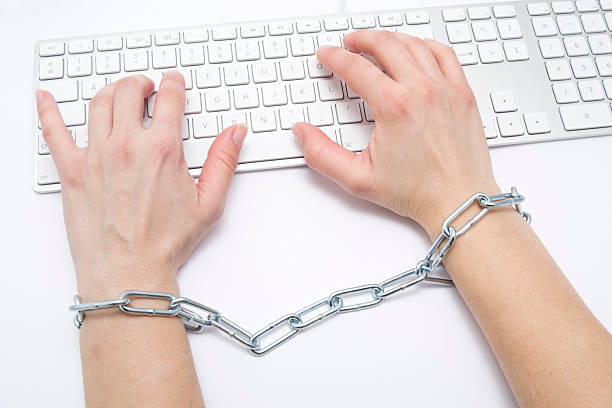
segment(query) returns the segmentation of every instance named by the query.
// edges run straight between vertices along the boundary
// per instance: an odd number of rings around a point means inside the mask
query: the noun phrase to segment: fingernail
[[[40,88],[38,88],[35,93],[37,104],[41,103],[43,101],[44,97],[44,96]]]
[[[245,138],[248,130],[246,124],[242,123],[237,125],[236,125],[234,129],[232,134],[232,138],[235,144],[240,148],[242,147]]]
[[[294,135],[300,144],[304,143],[303,142],[304,133],[303,133],[302,129],[298,126],[295,125],[292,127],[292,131]]]

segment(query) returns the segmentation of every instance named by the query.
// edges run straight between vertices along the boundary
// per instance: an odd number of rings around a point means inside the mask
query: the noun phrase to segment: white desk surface
[[[75,279],[64,232],[60,194],[38,195],[31,190],[31,150],[32,46],[37,39],[131,30],[282,17],[338,13],[341,1],[312,0],[305,2],[243,0],[220,2],[195,0],[182,2],[109,0],[102,2],[78,0],[4,0],[0,6],[0,47],[2,51],[0,111],[2,134],[1,256],[0,406],[50,406],[75,407],[84,405],[77,333],[67,308],[75,291]],[[454,289],[426,284],[368,311],[340,316],[303,333],[264,358],[255,358],[218,332],[189,336],[205,400],[210,407],[295,407],[516,406],[513,396],[478,326]],[[231,189],[225,215],[179,273],[182,294],[214,306],[252,331],[339,288],[378,281],[412,266],[428,247],[427,237],[415,224],[347,194],[330,182],[305,168],[238,174]],[[494,170],[502,189],[515,184],[528,199],[526,207],[533,215],[533,226],[590,308],[608,329],[612,329],[612,275],[606,257],[612,246],[612,137],[497,148],[492,150]],[[347,0],[346,12],[397,8],[409,4],[391,0]],[[412,5],[440,4],[444,1],[417,0]]]

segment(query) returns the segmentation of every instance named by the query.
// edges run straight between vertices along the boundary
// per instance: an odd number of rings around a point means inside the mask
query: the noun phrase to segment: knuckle
[[[384,106],[384,110],[393,115],[398,115],[403,116],[407,115],[411,112],[412,104],[412,96],[411,98],[412,91],[405,87],[400,85],[396,85],[392,87],[387,87],[383,92],[383,97],[387,102]]]
[[[133,156],[133,152],[134,148],[133,144],[128,138],[124,137],[117,137],[117,140],[111,144],[111,153],[113,158],[117,159],[121,161],[127,161]]]
[[[77,165],[75,160],[66,160],[63,164],[61,171],[61,181],[62,185],[70,187],[76,187],[81,184],[81,171]]]
[[[378,35],[380,41],[383,42],[387,42],[391,41],[393,42],[397,41],[397,38],[394,33],[391,32],[387,30],[379,30],[381,31],[377,31],[377,37]]]
[[[156,157],[160,159],[164,160],[171,156],[175,152],[176,148],[176,142],[173,137],[162,135],[157,135],[152,137],[150,144],[152,150],[152,154]]]
[[[423,99],[427,104],[436,104],[441,100],[443,93],[442,87],[437,82],[430,79],[424,79],[421,84],[421,91]]]
[[[105,86],[102,90],[97,93],[90,102],[89,109],[93,111],[106,108],[111,108],[113,103],[113,99],[111,94]]]

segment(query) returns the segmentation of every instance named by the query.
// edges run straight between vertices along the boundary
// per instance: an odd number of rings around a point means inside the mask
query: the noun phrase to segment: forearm
[[[147,406],[165,406],[202,407],[203,403],[190,349],[185,330],[180,319],[174,317],[146,316],[128,315],[116,309],[89,312],[80,333],[81,353],[86,401],[88,407],[124,406],[136,407]],[[151,286],[126,287],[113,291],[112,295],[88,295],[83,301],[101,300],[117,296],[121,290],[131,289],[144,290],[154,290],[178,294],[178,287],[175,281]],[[136,306],[145,307],[168,308],[167,301],[140,300],[135,302]],[[91,291],[91,293],[110,292],[106,289],[102,291]]]
[[[458,289],[477,320],[497,357],[519,403],[523,406],[569,406],[601,406],[612,402],[612,388],[609,383],[612,376],[612,337],[587,308],[531,229],[516,212],[510,209],[494,210],[455,243],[444,262]],[[439,234],[440,227],[427,227],[432,238]]]

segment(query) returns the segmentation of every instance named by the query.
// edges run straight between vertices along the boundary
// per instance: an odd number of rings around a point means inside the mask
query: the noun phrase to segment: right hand
[[[348,35],[343,39],[348,51],[340,47],[320,47],[317,54],[320,61],[341,78],[368,103],[374,114],[376,126],[371,136],[369,145],[363,152],[356,154],[331,141],[320,129],[306,123],[294,124],[293,131],[304,150],[306,162],[312,168],[333,180],[350,193],[371,201],[418,222],[432,235],[438,235],[442,220],[465,200],[478,191],[493,195],[500,191],[494,179],[487,145],[475,98],[452,48],[437,42],[385,31],[361,30]],[[360,54],[360,52],[374,56],[387,75]]]

